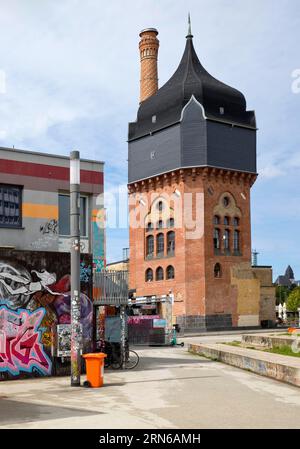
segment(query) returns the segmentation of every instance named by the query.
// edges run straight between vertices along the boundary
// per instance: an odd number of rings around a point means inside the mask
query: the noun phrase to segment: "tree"
[[[289,311],[293,312],[297,312],[297,309],[300,308],[300,287],[295,287],[289,295],[286,304],[288,312]]]
[[[283,304],[286,300],[290,292],[289,287],[280,285],[277,285],[276,288],[276,305]]]

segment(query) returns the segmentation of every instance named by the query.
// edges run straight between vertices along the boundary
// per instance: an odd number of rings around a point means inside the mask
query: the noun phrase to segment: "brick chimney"
[[[139,35],[141,38],[139,45],[141,66],[140,91],[140,102],[142,102],[157,92],[158,88],[158,74],[157,65],[159,42],[157,38],[158,32],[155,28],[149,28],[141,31]]]

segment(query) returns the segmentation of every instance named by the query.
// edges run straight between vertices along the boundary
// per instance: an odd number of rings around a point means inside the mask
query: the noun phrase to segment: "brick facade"
[[[250,190],[256,176],[232,171],[225,171],[217,169],[200,168],[181,170],[129,185],[130,209],[130,288],[136,290],[136,296],[158,296],[174,294],[173,316],[179,323],[184,320],[188,328],[215,328],[259,325],[260,291],[261,282],[251,268]],[[191,227],[184,217],[187,209],[183,207],[177,215],[178,205],[185,201],[191,201],[192,218],[198,226]],[[167,233],[175,231],[175,250],[168,255],[167,240]],[[164,234],[164,253],[157,255],[157,234]],[[150,235],[154,237],[154,254],[149,257],[146,253],[147,247],[147,239]],[[220,229],[220,249],[214,247],[214,228]],[[233,234],[235,230],[239,230],[239,250],[234,248]],[[160,267],[164,270],[164,280],[155,280],[156,269]],[[229,248],[225,249],[224,233],[226,228],[230,231]],[[168,266],[174,267],[175,279],[166,279]],[[152,210],[162,200],[165,205],[163,211]],[[153,281],[146,281],[146,273],[149,268],[153,273]],[[220,264],[221,272],[220,277],[216,277],[215,270],[216,264]],[[174,229],[167,225],[170,218],[176,219]],[[164,224],[160,230],[158,226],[160,219]],[[219,224],[214,223],[215,216],[219,217]],[[146,229],[150,221],[154,229]],[[265,284],[270,286],[272,281],[268,279]],[[176,206],[175,191],[179,199]],[[224,226],[224,218],[230,221]],[[228,205],[224,202],[224,198],[228,199]]]

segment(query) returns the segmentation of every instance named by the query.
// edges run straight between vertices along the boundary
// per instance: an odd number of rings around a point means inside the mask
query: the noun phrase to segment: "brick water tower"
[[[172,318],[190,330],[215,329],[259,325],[260,304],[259,281],[251,266],[250,190],[256,178],[256,123],[254,111],[247,111],[245,97],[241,92],[219,81],[209,74],[200,62],[195,51],[190,23],[183,55],[175,74],[158,90],[157,61],[159,43],[157,29],[151,28],[142,31],[140,45],[141,75],[140,103],[136,121],[129,123],[128,142],[128,173],[130,232],[130,287],[137,297],[158,298],[171,294],[174,300]]]

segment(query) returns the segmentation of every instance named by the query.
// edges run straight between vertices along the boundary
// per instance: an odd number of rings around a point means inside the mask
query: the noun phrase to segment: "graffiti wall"
[[[70,325],[70,307],[71,303],[70,288],[70,255],[66,253],[38,252],[6,250],[1,250],[0,255],[0,379],[5,379],[35,375],[67,374],[69,359],[61,361],[58,352],[58,345],[57,330],[62,325]],[[92,318],[93,314],[92,299],[92,256],[84,253],[81,260],[81,320],[83,331],[83,351],[90,351],[92,342]]]

